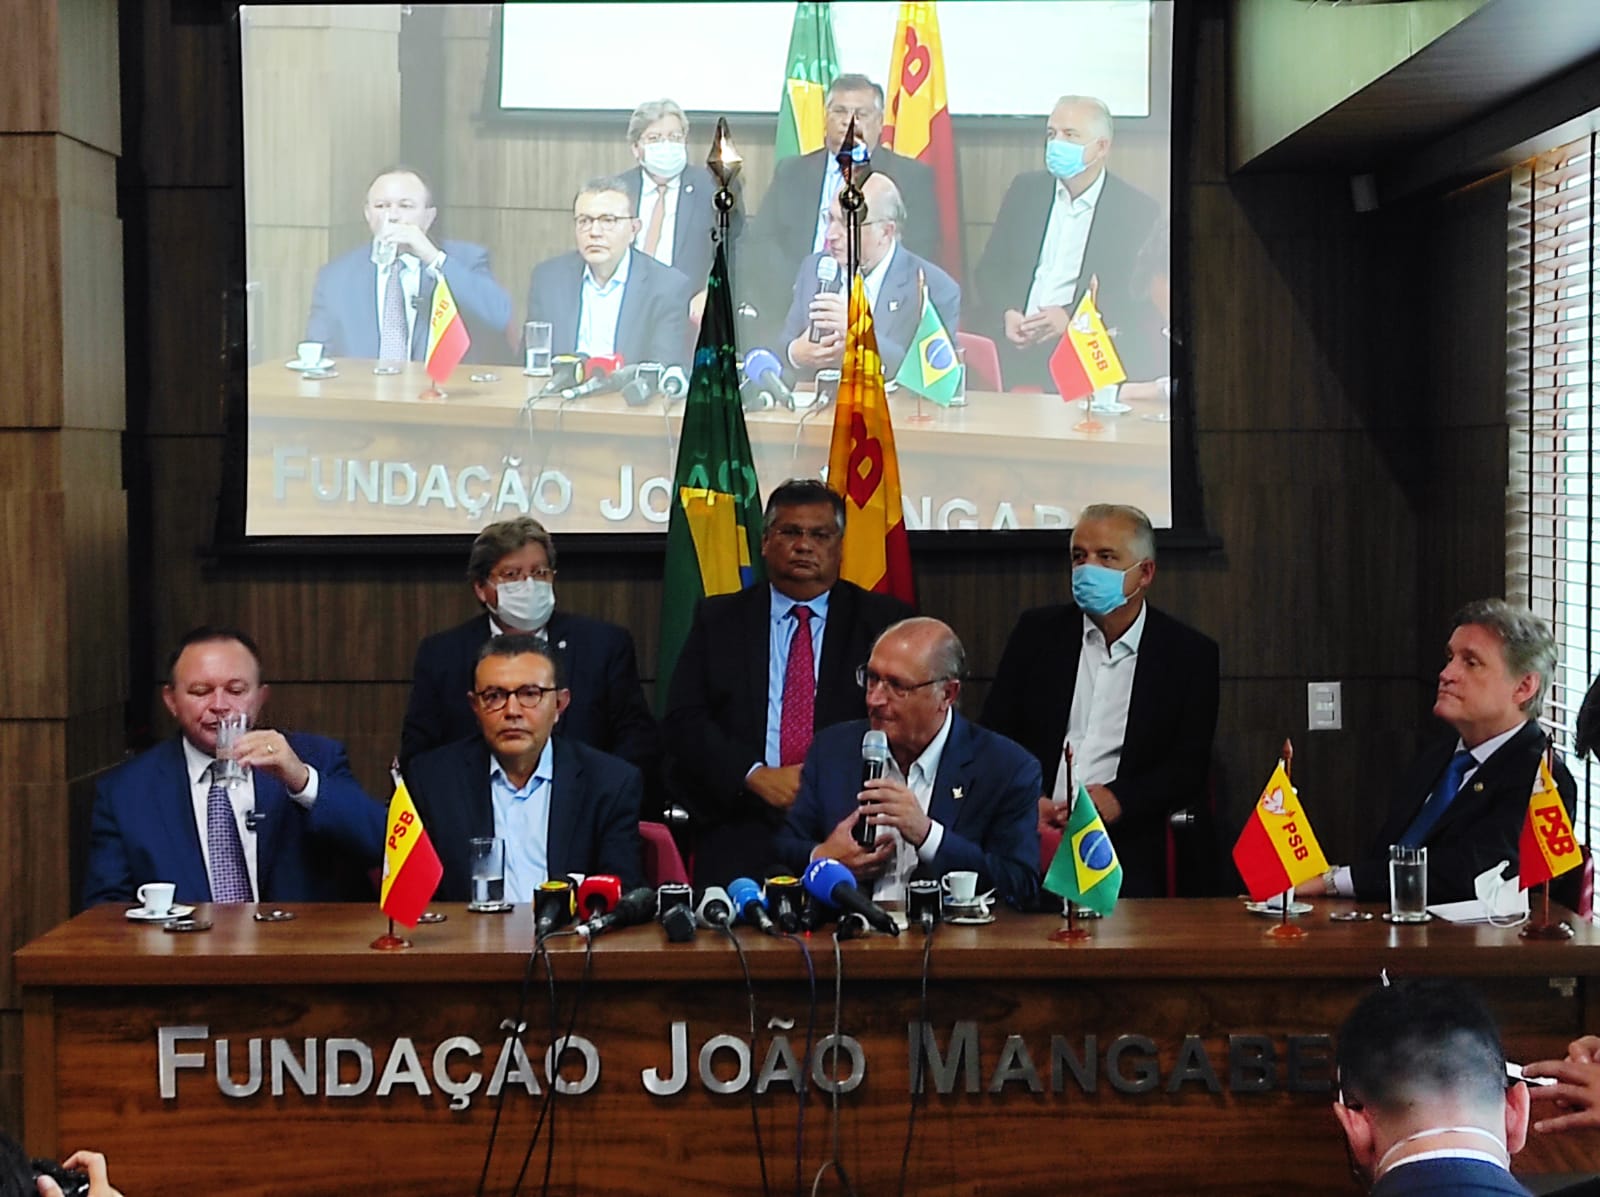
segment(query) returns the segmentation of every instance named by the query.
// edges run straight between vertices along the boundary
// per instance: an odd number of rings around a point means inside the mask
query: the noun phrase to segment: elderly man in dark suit
[[[1096,304],[1108,327],[1120,331],[1115,343],[1131,378],[1151,378],[1167,373],[1165,339],[1149,333],[1143,298],[1134,290],[1135,259],[1160,218],[1160,204],[1107,170],[1113,143],[1113,121],[1104,103],[1091,97],[1063,96],[1046,122],[1045,170],[1020,174],[1009,186],[971,281],[977,292],[973,329],[995,338],[1007,386],[1035,385],[1053,389],[1047,364],[1083,294],[1097,284]]]
[[[1072,536],[1072,603],[1025,611],[1008,639],[983,712],[983,724],[1027,746],[1040,762],[1046,797],[1040,801],[1041,819],[1065,827],[1076,780],[1084,783],[1108,830],[1123,868],[1123,897],[1164,896],[1166,823],[1173,809],[1204,803],[1219,695],[1219,654],[1215,642],[1151,606],[1145,598],[1156,577],[1154,534],[1147,516],[1135,507],[1093,504],[1082,511]],[[1072,775],[1063,766],[1067,748],[1074,754]]]
[[[524,633],[493,637],[480,651],[474,676],[472,702],[481,735],[422,754],[406,770],[407,785],[444,867],[437,897],[445,901],[466,901],[470,893],[470,839],[494,836],[506,841],[505,897],[510,903],[528,903],[541,882],[571,873],[617,875],[627,890],[644,883],[638,816],[643,780],[635,767],[572,739],[551,736],[569,701],[557,652],[542,639]]]
[[[439,276],[445,278],[473,338],[467,360],[496,361],[506,358],[506,336],[513,312],[509,293],[492,277],[487,250],[467,242],[448,240],[436,244],[428,237],[437,215],[428,182],[410,167],[394,167],[379,174],[369,187],[363,211],[374,240],[329,262],[318,272],[304,339],[323,343],[327,355],[389,361],[422,360],[426,353],[432,296]]]
[[[179,902],[318,901],[358,900],[374,896],[366,873],[380,862],[386,811],[363,791],[350,772],[343,745],[322,736],[279,731],[255,725],[268,695],[254,641],[237,629],[201,627],[186,634],[171,657],[162,699],[179,726],[179,735],[121,765],[97,782],[84,889],[84,905],[133,901],[141,884],[172,881]],[[243,714],[251,726],[226,753],[248,769],[243,782],[224,780],[218,769],[218,733],[222,716]]]
[[[700,600],[672,679],[664,729],[674,787],[696,820],[695,884],[721,884],[741,874],[759,875],[776,861],[774,835],[799,790],[801,764],[816,730],[865,714],[864,697],[854,675],[880,631],[911,612],[891,596],[873,594],[839,578],[845,510],[842,499],[817,480],[791,480],[772,490],[766,505],[762,552],[768,584]]]
[[[614,177],[591,180],[574,200],[575,252],[549,259],[534,267],[529,285],[527,319],[551,323],[554,353],[620,354],[627,365],[645,361],[682,366],[689,360],[689,306],[696,286],[675,268],[665,266],[631,245],[641,229],[627,180]]]

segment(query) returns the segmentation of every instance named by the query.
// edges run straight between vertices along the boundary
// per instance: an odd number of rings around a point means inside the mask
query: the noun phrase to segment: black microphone
[[[772,395],[773,405],[780,405],[791,411],[795,409],[795,395],[783,380],[781,363],[773,352],[764,348],[755,348],[746,354],[743,361],[744,376]]]
[[[813,861],[802,876],[802,882],[809,893],[815,898],[842,910],[859,915],[873,928],[888,934],[898,936],[900,928],[885,910],[861,893],[850,870],[836,860],[824,858]]]
[[[624,370],[609,371],[591,368],[590,373],[583,381],[574,386],[570,386],[561,390],[560,396],[563,401],[571,401],[597,392],[619,390],[629,379],[623,376]]]
[[[869,780],[881,778],[885,775],[889,754],[886,733],[880,730],[869,730],[864,734],[861,748],[862,762],[862,789]],[[864,813],[856,822],[852,833],[856,843],[865,848],[872,848],[876,842],[877,828]]]
[[[817,294],[835,293],[841,290],[840,271],[837,261],[827,253],[823,253],[818,259],[816,265],[816,276],[818,283]],[[808,338],[812,343],[820,342],[824,334],[814,321],[809,325]]]
[[[746,922],[756,926],[765,934],[777,936],[778,930],[766,909],[759,888],[751,878],[739,877],[729,883],[728,892],[735,910]]]
[[[535,943],[542,941],[555,929],[564,925],[571,918],[574,888],[569,880],[563,879],[543,882],[534,893],[534,905],[536,921]]]
[[[741,404],[743,411],[750,412],[768,410],[774,406],[772,394],[753,379],[746,378],[740,383]]]
[[[711,886],[704,890],[701,901],[696,913],[701,924],[709,928],[727,927],[731,924],[734,914],[732,902],[726,890],[719,886]]]
[[[551,374],[540,394],[556,393],[582,382],[586,375],[587,364],[589,359],[587,354],[558,354],[551,359]]]
[[[624,894],[609,912],[595,917],[577,926],[576,933],[585,938],[598,935],[612,928],[633,926],[649,921],[654,917],[656,908],[656,891],[648,886],[637,888]]]
[[[666,932],[669,942],[677,943],[693,941],[696,933],[696,920],[693,912],[687,905],[673,905],[661,914],[660,920]]]

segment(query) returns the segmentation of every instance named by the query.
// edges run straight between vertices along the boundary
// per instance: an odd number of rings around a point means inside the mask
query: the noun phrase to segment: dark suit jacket
[[[377,359],[380,346],[380,315],[377,305],[377,269],[370,259],[370,246],[364,245],[328,262],[317,275],[304,339],[323,342],[328,356]],[[467,361],[504,361],[509,358],[504,334],[512,318],[512,303],[506,290],[492,277],[487,250],[471,243],[447,240],[439,245],[447,256],[442,272],[467,324],[472,343]],[[424,267],[419,282],[417,319],[413,322],[410,358],[419,361],[425,358],[429,332],[429,316],[435,284],[434,275]]]
[[[1047,361],[1056,344],[1051,342],[1020,351],[1005,338],[1003,317],[1006,309],[1024,310],[1042,249],[1057,183],[1046,170],[1020,174],[1009,186],[972,280],[976,293],[969,304],[970,328],[996,340],[1007,386],[1039,385],[1053,391]],[[1119,330],[1114,342],[1131,378],[1150,378],[1165,374],[1166,346],[1151,341],[1146,297],[1135,293],[1132,276],[1136,255],[1161,217],[1158,202],[1109,172],[1095,211],[1080,276],[1078,296],[1082,296],[1091,276],[1098,277],[1098,307],[1107,326]]]
[[[659,733],[643,696],[631,634],[614,624],[557,610],[550,618],[545,634],[563,657],[571,700],[556,726],[557,738],[570,738],[622,758],[649,774],[657,764],[660,753]],[[424,752],[479,733],[479,726],[466,694],[472,687],[477,654],[491,634],[489,615],[481,614],[462,624],[424,639],[417,650],[412,687],[402,731],[400,759],[403,766]]]
[[[626,365],[650,360],[667,365],[687,365],[690,356],[688,306],[697,287],[678,270],[664,266],[640,252],[630,249],[630,260],[614,342]],[[553,325],[553,351],[558,354],[576,352],[585,261],[576,251],[543,261],[533,269],[529,287],[527,319],[547,321]]]
[[[1454,799],[1424,841],[1428,851],[1428,903],[1473,900],[1475,877],[1501,860],[1508,860],[1513,871],[1518,865],[1520,836],[1546,736],[1535,720],[1531,721],[1481,765]],[[1388,853],[1417,815],[1454,752],[1459,738],[1453,730],[1433,741],[1402,778],[1387,819],[1366,856],[1350,865],[1356,897],[1370,902],[1388,898]],[[1565,765],[1558,757],[1553,772],[1570,819],[1575,813],[1575,784]]]
[[[677,270],[689,280],[695,293],[705,287],[713,257],[712,233],[718,223],[713,199],[718,185],[704,166],[688,165],[679,181],[680,191],[674,231],[672,269]],[[634,211],[638,213],[642,187],[654,189],[655,183],[645,181],[642,166],[622,174],[634,206]],[[742,224],[741,207],[736,204],[730,218],[730,240],[737,240]]]
[[[558,877],[570,872],[617,874],[626,890],[645,884],[638,821],[643,784],[638,770],[626,762],[573,741],[555,739],[547,856],[549,876]],[[405,774],[408,788],[444,868],[436,898],[440,901],[467,901],[470,897],[469,839],[496,835],[489,777],[490,755],[486,741],[477,735],[417,756]]]
[[[928,813],[946,829],[932,864],[919,864],[913,876],[937,878],[952,870],[973,870],[980,874],[979,891],[991,888],[1011,904],[1030,907],[1038,895],[1040,850],[1037,828],[1037,802],[1041,784],[1038,763],[1017,744],[971,723],[957,711],[941,757]],[[796,875],[803,871],[815,847],[856,807],[861,775],[860,744],[869,723],[864,719],[836,725],[817,735],[804,763],[799,794],[778,837],[779,856]]]
[[[1480,1160],[1441,1158],[1392,1167],[1371,1190],[1372,1197],[1530,1197],[1530,1191],[1505,1169]]]
[[[937,266],[913,254],[901,244],[889,264],[872,318],[885,377],[892,380],[901,366],[921,319],[919,272],[926,278],[929,296],[947,331],[954,335],[960,316],[960,286]],[[784,347],[804,333],[809,324],[809,307],[819,288],[815,264],[824,255],[813,252],[802,261],[795,278],[793,296],[781,340]]]
[[[1218,708],[1219,652],[1215,642],[1151,606],[1148,610],[1137,660],[1118,775],[1109,784],[1124,812],[1108,829],[1124,872],[1123,897],[1165,896],[1166,816],[1185,805],[1204,805]],[[1069,604],[1024,611],[1008,640],[983,711],[982,723],[1025,746],[1039,760],[1045,794],[1053,791],[1071,710],[1083,640],[1082,610]]]
[[[281,782],[262,770],[254,770],[255,809],[262,815],[256,838],[258,900],[263,902],[368,900],[374,896],[366,872],[381,861],[386,809],[367,795],[352,776],[343,746],[329,738],[293,732],[287,738],[297,755],[318,772],[318,797],[309,812],[289,797]],[[135,901],[137,887],[152,881],[174,881],[178,902],[209,902],[211,897],[181,739],[175,736],[116,768],[97,783],[84,888],[84,905]]]

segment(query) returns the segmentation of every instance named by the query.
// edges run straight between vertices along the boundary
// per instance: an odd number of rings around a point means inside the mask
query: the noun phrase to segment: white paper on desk
[[[1475,900],[1433,905],[1426,908],[1435,916],[1454,923],[1478,923],[1503,920],[1509,921],[1525,917],[1529,911],[1528,897],[1515,874],[1509,878],[1502,876],[1510,861],[1503,860],[1474,879]]]

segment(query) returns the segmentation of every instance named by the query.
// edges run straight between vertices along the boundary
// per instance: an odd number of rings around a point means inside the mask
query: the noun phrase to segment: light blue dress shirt
[[[802,604],[769,586],[771,597],[769,629],[769,668],[765,750],[765,764],[774,767],[779,765],[783,689],[790,649],[799,620],[791,615],[793,608]],[[803,603],[813,611],[810,625],[813,653],[813,681],[820,666],[823,639],[828,609],[829,594],[825,593]]]
[[[548,878],[549,823],[553,782],[553,741],[547,740],[536,768],[526,784],[519,789],[513,786],[499,762],[490,756],[490,778],[495,834],[506,841],[505,901],[520,904],[531,902],[534,891]]]
[[[617,331],[632,254],[631,249],[624,253],[610,279],[602,286],[596,283],[589,267],[585,265],[581,288],[581,304],[576,345],[577,352],[593,355],[608,355],[615,352]]]

